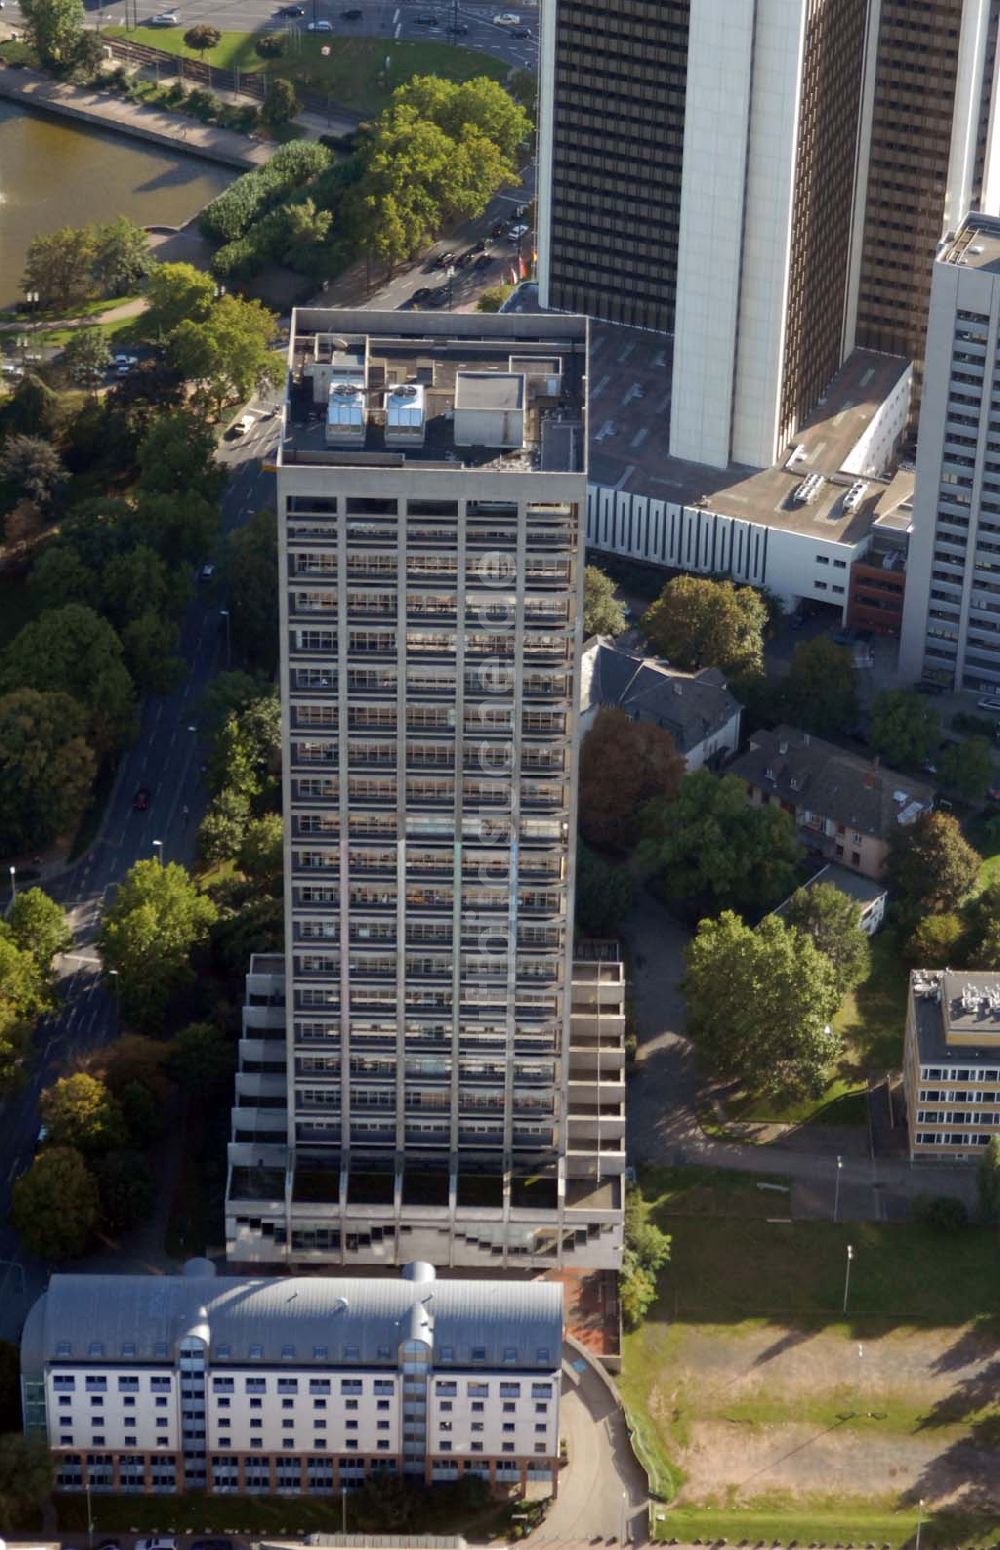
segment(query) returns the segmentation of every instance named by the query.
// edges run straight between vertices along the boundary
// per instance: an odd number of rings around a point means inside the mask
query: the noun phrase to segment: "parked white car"
[[[149,25],[153,27],[165,28],[179,26],[180,24],[180,14],[174,11],[167,11],[169,12],[159,13],[150,18]]]
[[[519,26],[521,18],[519,14],[510,12],[502,12],[497,14],[492,18],[495,25],[508,27]]]

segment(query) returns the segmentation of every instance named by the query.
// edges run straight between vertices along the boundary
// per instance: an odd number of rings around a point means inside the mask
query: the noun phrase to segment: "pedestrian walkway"
[[[35,110],[80,121],[102,129],[124,133],[172,151],[194,155],[242,170],[264,167],[277,147],[275,143],[255,141],[234,131],[200,123],[188,117],[53,80],[37,72],[0,65],[0,97],[18,101]]]

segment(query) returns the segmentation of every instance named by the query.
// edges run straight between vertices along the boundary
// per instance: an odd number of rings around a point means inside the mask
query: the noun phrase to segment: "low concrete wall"
[[[265,166],[276,146],[255,141],[236,132],[203,124],[195,119],[124,101],[116,97],[56,82],[34,71],[0,66],[0,97],[19,102],[31,110],[77,121],[93,128],[125,134],[176,154],[193,155],[243,171]]]

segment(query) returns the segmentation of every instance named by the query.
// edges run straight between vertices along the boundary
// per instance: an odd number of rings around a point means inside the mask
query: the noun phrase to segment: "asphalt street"
[[[83,1056],[109,1042],[118,1033],[119,1017],[116,994],[102,979],[94,943],[103,904],[134,862],[161,852],[164,860],[190,863],[206,798],[201,773],[206,751],[197,729],[198,704],[211,676],[226,665],[225,595],[201,582],[184,620],[178,650],[188,667],[184,683],[173,695],[145,700],[138,737],[122,758],[98,839],[83,858],[44,885],[66,906],[74,934],[73,950],[60,962],[59,1008],[41,1021],[35,1037],[35,1058],[23,1088],[8,1096],[0,1109],[0,1338],[16,1339],[27,1307],[43,1288],[50,1268],[24,1254],[17,1236],[6,1224],[12,1182],[31,1165],[39,1127],[38,1095]],[[228,533],[263,505],[273,504],[273,475],[263,473],[258,460],[274,443],[277,421],[261,419],[245,439],[227,449],[223,459],[233,471],[222,501],[223,528]],[[134,794],[143,786],[151,792],[147,811],[133,810]]]
[[[281,0],[177,0],[176,13],[183,29],[204,21],[224,30],[247,31],[288,27],[292,31],[305,30],[312,21],[329,21],[335,35],[379,37],[388,40],[448,41],[493,54],[512,66],[534,69],[537,61],[538,5],[474,4],[461,0],[403,0],[311,0],[301,0],[307,14],[291,21],[277,16]],[[86,0],[86,10],[103,24],[126,24],[124,0]],[[512,27],[498,24],[492,18],[509,10],[518,16],[520,25],[531,32],[531,38],[513,38]],[[154,15],[170,7],[148,0],[138,4],[138,25],[146,26]],[[361,9],[361,18],[346,19],[344,11]],[[469,30],[454,35],[446,30],[456,24]],[[436,17],[434,26],[418,21],[418,17]]]

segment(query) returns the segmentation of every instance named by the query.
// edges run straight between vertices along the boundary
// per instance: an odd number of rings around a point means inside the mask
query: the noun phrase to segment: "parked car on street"
[[[181,19],[179,13],[172,11],[159,13],[150,18],[148,25],[152,27],[163,28],[167,28],[179,26]]]
[[[326,19],[307,23],[307,31],[315,33],[332,33],[334,30],[332,23]]]

